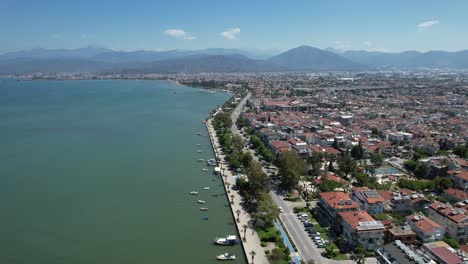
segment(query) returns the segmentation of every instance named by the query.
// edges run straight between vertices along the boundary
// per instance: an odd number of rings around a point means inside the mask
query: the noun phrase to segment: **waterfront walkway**
[[[259,237],[257,233],[250,223],[251,219],[250,215],[244,210],[241,204],[242,198],[237,190],[232,190],[232,188],[235,184],[235,177],[228,168],[228,164],[225,160],[225,156],[223,155],[214,129],[211,123],[212,119],[208,119],[206,123],[209,135],[215,154],[216,158],[219,162],[219,165],[221,169],[221,175],[228,198],[237,229],[241,239],[245,255],[249,264],[252,260],[250,252],[255,251],[254,264],[264,264],[269,263],[263,248],[261,246]],[[239,223],[237,220],[237,213],[238,209],[241,213],[239,215]],[[248,226],[244,235],[244,225]],[[245,242],[243,239],[245,234]],[[231,203],[232,200],[235,203]]]

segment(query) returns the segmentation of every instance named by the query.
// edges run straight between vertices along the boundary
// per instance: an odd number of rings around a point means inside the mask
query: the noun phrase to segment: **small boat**
[[[206,190],[210,190],[210,187],[205,187],[202,189]]]
[[[197,153],[202,153],[204,151],[200,150],[197,150]]]
[[[197,144],[197,146],[201,146],[203,144]]]
[[[190,194],[193,195],[198,195],[198,191],[191,191]]]
[[[198,200],[198,203],[203,204],[205,204],[205,201],[203,200]]]
[[[201,211],[208,211],[208,208],[204,207],[200,208]]]
[[[205,160],[201,158],[197,160],[199,162],[203,162]]]
[[[198,135],[202,135],[202,133],[200,132],[198,133],[196,134]]]
[[[224,253],[226,254],[219,255],[218,254],[217,259],[222,261],[229,260],[235,260],[235,255],[232,253]]]
[[[204,220],[208,220],[208,216],[205,216],[201,218]]]
[[[218,196],[218,194],[212,194],[212,196]]]
[[[225,238],[216,238],[215,240],[215,244],[220,245],[235,245],[239,243],[239,242],[236,236],[234,235],[229,235]]]
[[[203,167],[202,171],[208,171],[208,169],[204,168]]]

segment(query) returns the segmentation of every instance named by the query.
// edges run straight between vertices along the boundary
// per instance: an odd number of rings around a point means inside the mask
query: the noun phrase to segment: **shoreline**
[[[265,253],[264,248],[261,247],[260,240],[256,231],[249,224],[251,219],[249,214],[245,212],[241,205],[242,198],[238,192],[229,190],[227,183],[231,187],[235,185],[234,177],[230,171],[225,168],[225,166],[229,166],[224,162],[224,155],[218,153],[219,146],[217,142],[217,136],[211,123],[212,118],[211,117],[204,121],[206,126],[215,157],[221,170],[220,175],[231,211],[234,222],[236,226],[238,237],[242,246],[246,263],[250,263],[250,252],[254,250],[256,254],[253,262],[257,264],[260,263],[265,264],[269,263]],[[248,225],[247,231],[245,234],[246,239],[244,242],[242,234],[243,225]],[[237,209],[242,212],[239,216],[239,222],[237,221],[236,214]],[[234,203],[232,203],[229,194],[232,195]]]

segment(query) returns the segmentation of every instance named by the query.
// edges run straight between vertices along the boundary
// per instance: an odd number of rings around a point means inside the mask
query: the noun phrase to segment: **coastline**
[[[255,229],[251,228],[249,223],[251,219],[250,215],[246,212],[244,210],[241,205],[242,198],[237,191],[231,191],[230,188],[235,185],[235,179],[230,170],[226,169],[228,165],[224,160],[224,155],[219,152],[218,138],[211,122],[213,118],[208,118],[205,123],[211,143],[216,159],[219,163],[219,167],[221,168],[221,172],[220,177],[221,177],[229,205],[231,209],[232,216],[236,225],[237,233],[241,242],[245,258],[248,264],[250,261],[250,252],[255,251],[255,256],[254,263],[260,263],[265,264],[269,263],[263,248],[261,246],[259,237]],[[244,241],[242,234],[244,224],[245,225],[249,226],[244,234],[246,239]],[[240,210],[241,214],[239,214],[239,221],[236,220],[236,210]]]

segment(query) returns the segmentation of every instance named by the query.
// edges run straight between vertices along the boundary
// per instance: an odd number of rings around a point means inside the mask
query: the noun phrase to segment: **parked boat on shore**
[[[215,244],[220,245],[235,245],[239,243],[237,236],[233,235],[228,235],[227,237],[223,238],[216,238],[215,240]]]
[[[232,253],[225,253],[221,255],[219,255],[218,254],[217,259],[222,261],[229,260],[235,260],[235,255]]]

